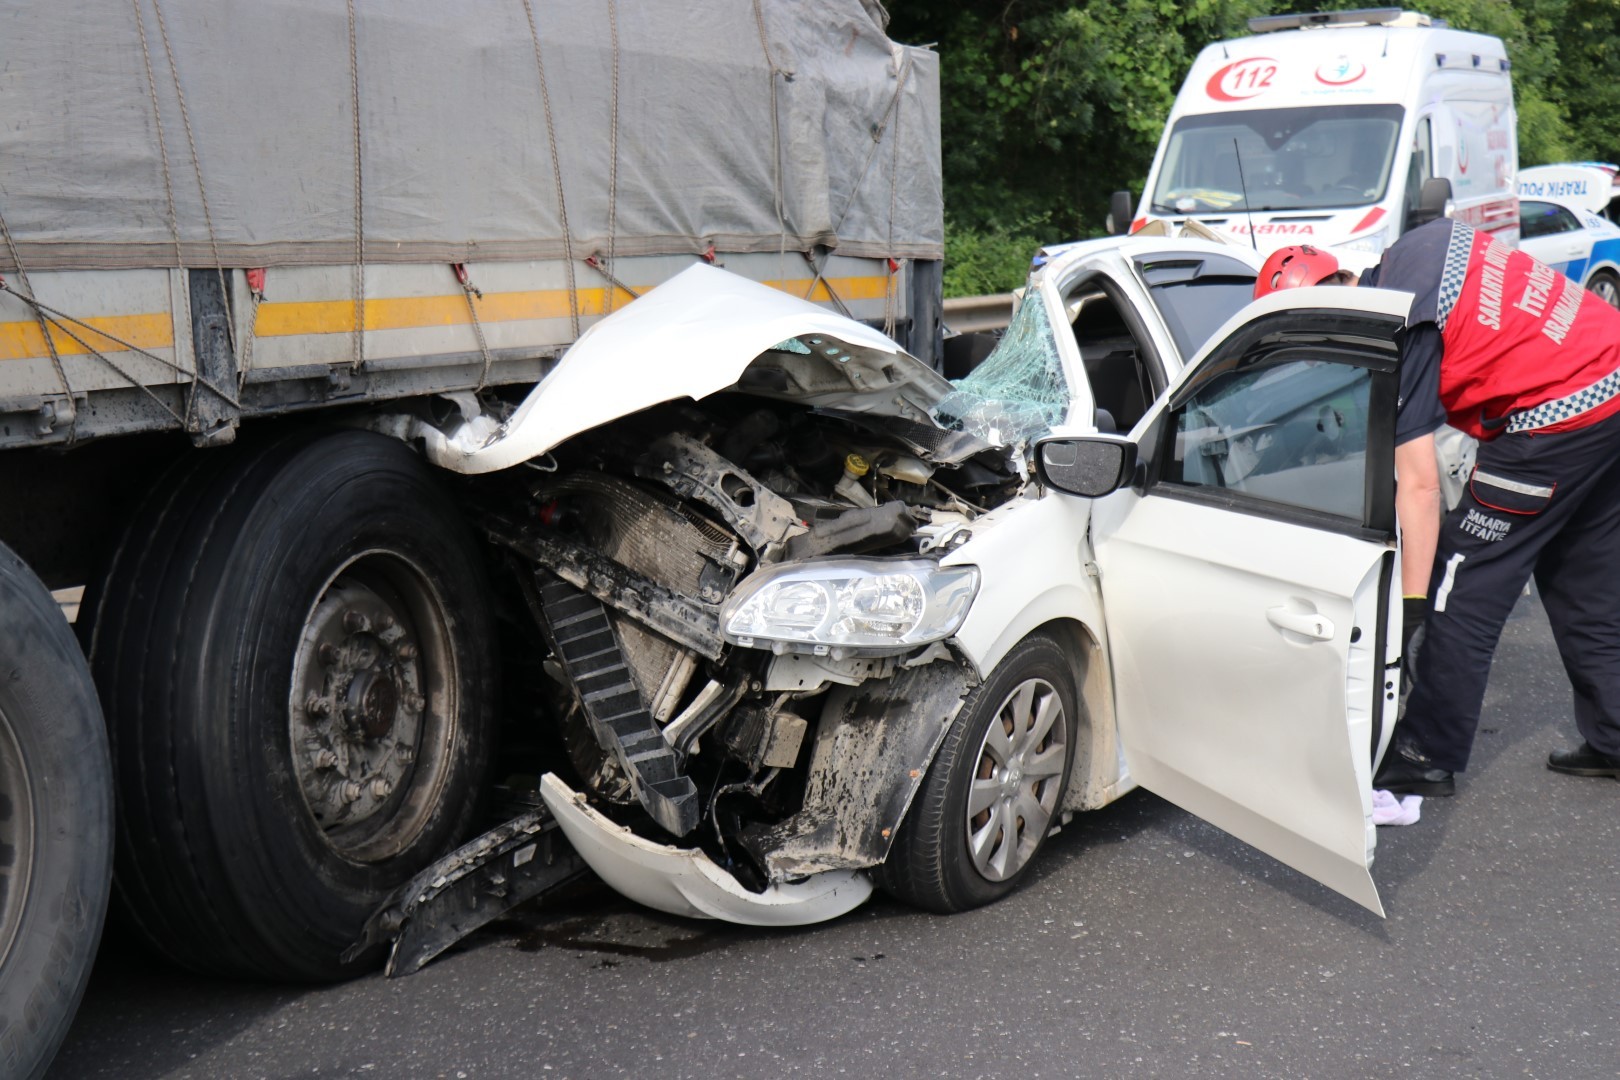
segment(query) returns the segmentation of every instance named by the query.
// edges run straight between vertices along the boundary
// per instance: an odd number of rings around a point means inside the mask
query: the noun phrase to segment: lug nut
[[[385,799],[391,792],[392,786],[387,779],[379,777],[370,783],[370,790],[372,795],[378,799]]]
[[[342,798],[344,802],[352,802],[356,801],[360,798],[362,791],[360,784],[352,780],[348,780],[341,785],[340,792]]]
[[[330,714],[330,701],[315,691],[310,691],[305,699],[304,706],[306,713],[312,716],[324,716]]]
[[[385,630],[392,629],[396,624],[395,618],[390,614],[385,613],[379,617],[377,624],[381,630]]]
[[[424,697],[421,694],[411,693],[406,695],[403,702],[408,710],[418,712],[422,711],[425,707],[426,702]]]
[[[397,647],[396,652],[399,659],[408,661],[416,658],[418,654],[418,650],[416,646],[408,642],[404,642]]]
[[[330,643],[323,643],[318,650],[318,657],[323,664],[329,667],[337,665],[341,658],[340,650]]]
[[[360,633],[370,629],[370,623],[366,616],[358,610],[350,609],[344,613],[342,622],[345,629],[351,633]]]
[[[335,768],[338,763],[337,755],[331,749],[322,749],[314,756],[314,764],[317,769],[324,770]]]
[[[402,765],[408,765],[414,760],[414,751],[412,747],[402,744],[397,747],[396,754],[396,758]]]

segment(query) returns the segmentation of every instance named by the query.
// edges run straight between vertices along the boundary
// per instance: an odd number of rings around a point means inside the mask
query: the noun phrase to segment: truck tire
[[[10,549],[0,545],[0,1076],[41,1077],[65,1035],[84,990],[101,933],[112,872],[112,783],[105,730],[89,671],[69,624],[45,587]]]
[[[483,557],[456,504],[404,443],[365,431],[283,435],[266,445],[189,455],[136,514],[102,583],[86,598],[90,660],[107,710],[120,806],[115,889],[137,928],[159,951],[185,967],[212,974],[306,982],[343,978],[375,965],[375,952],[346,965],[338,958],[389,892],[457,845],[475,821],[491,764],[495,651]]]

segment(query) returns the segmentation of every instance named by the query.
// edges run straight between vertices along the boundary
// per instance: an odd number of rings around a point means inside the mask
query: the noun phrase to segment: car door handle
[[[1319,641],[1329,640],[1334,636],[1335,630],[1332,621],[1317,613],[1296,611],[1280,606],[1267,609],[1267,618],[1272,625]]]

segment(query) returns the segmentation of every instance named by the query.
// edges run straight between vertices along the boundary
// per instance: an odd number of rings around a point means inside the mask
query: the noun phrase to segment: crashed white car
[[[954,386],[864,325],[710,267],[691,268],[590,330],[513,414],[412,430],[436,465],[477,475],[482,529],[504,552],[547,644],[551,711],[567,756],[539,790],[575,850],[616,890],[657,910],[757,924],[801,924],[832,918],[862,904],[875,886],[926,909],[951,912],[990,902],[1017,886],[1055,826],[1143,785],[1377,912],[1370,778],[1396,715],[1399,640],[1392,474],[1397,329],[1411,298],[1380,290],[1301,289],[1249,304],[1257,257],[1205,241],[1137,238],[1077,245],[1036,274],[998,351]]]

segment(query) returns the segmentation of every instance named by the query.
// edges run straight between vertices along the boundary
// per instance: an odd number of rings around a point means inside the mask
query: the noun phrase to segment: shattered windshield
[[[1152,199],[1152,211],[1165,214],[1253,210],[1260,211],[1355,207],[1381,201],[1387,187],[1403,114],[1400,105],[1356,105],[1258,110],[1184,116],[1174,124]]]
[[[933,415],[942,426],[971,433],[996,446],[1013,446],[1044,434],[1067,417],[1070,401],[1069,387],[1040,292],[1030,291],[994,351],[965,378],[951,381],[956,390],[938,402]]]

